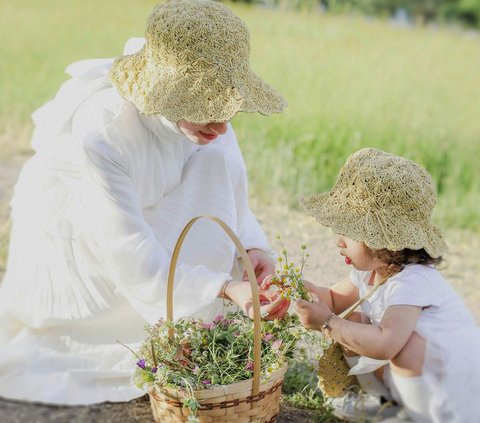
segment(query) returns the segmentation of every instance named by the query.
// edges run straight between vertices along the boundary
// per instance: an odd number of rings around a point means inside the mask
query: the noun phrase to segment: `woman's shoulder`
[[[80,139],[88,138],[90,134],[103,132],[115,122],[121,114],[125,113],[126,102],[121,97],[113,87],[108,87],[94,93],[81,104],[80,104],[72,117],[72,134]]]
[[[72,133],[86,150],[93,150],[102,155],[115,155],[136,157],[146,155],[148,151],[148,146],[155,137],[144,125],[135,106],[121,98],[115,88],[111,87],[95,93],[84,103],[80,106],[75,114],[72,124]]]

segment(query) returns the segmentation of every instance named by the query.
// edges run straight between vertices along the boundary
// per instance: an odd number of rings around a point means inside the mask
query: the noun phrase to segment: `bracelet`
[[[333,316],[335,316],[335,315],[332,311],[327,317],[323,323],[321,327],[321,331],[323,332],[328,329],[331,329],[329,325],[329,323]]]
[[[220,298],[225,299],[230,299],[230,298],[226,296],[226,291],[228,284],[233,280],[227,280],[224,284],[221,291],[220,296]]]

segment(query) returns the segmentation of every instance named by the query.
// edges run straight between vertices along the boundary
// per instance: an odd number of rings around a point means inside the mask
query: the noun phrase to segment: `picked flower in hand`
[[[303,274],[303,270],[309,255],[306,251],[306,245],[301,246],[302,253],[300,263],[296,265],[293,261],[289,261],[288,253],[283,244],[279,236],[277,236],[282,248],[282,255],[278,259],[279,268],[275,272],[269,279],[267,282],[269,286],[277,287],[280,297],[290,300],[302,299],[308,301],[312,301],[311,297],[304,285]]]

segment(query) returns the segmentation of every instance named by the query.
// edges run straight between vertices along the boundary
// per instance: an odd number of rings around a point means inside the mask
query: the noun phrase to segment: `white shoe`
[[[413,423],[413,419],[412,421],[404,408],[400,408],[400,409],[394,416],[379,420],[378,423]]]
[[[399,411],[399,407],[388,402],[383,404],[382,405],[380,397],[359,392],[355,392],[354,390],[348,390],[344,396],[338,398],[334,398],[331,403],[334,409],[333,414],[337,417],[344,420],[352,422],[365,422],[370,421],[377,422],[382,421],[381,419],[393,416]]]

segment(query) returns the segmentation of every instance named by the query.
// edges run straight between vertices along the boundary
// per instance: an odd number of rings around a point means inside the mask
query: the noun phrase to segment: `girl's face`
[[[385,264],[377,258],[373,256],[372,252],[364,243],[355,241],[345,236],[337,235],[336,238],[336,244],[340,249],[340,253],[345,259],[345,263],[348,265],[352,265],[356,270],[365,271],[378,270],[385,267]]]
[[[185,135],[192,141],[197,144],[201,145],[205,145],[211,142],[216,139],[219,135],[223,135],[227,131],[228,127],[227,128],[228,122],[213,122],[203,125],[196,124],[183,120],[177,121],[177,125],[181,132]]]

